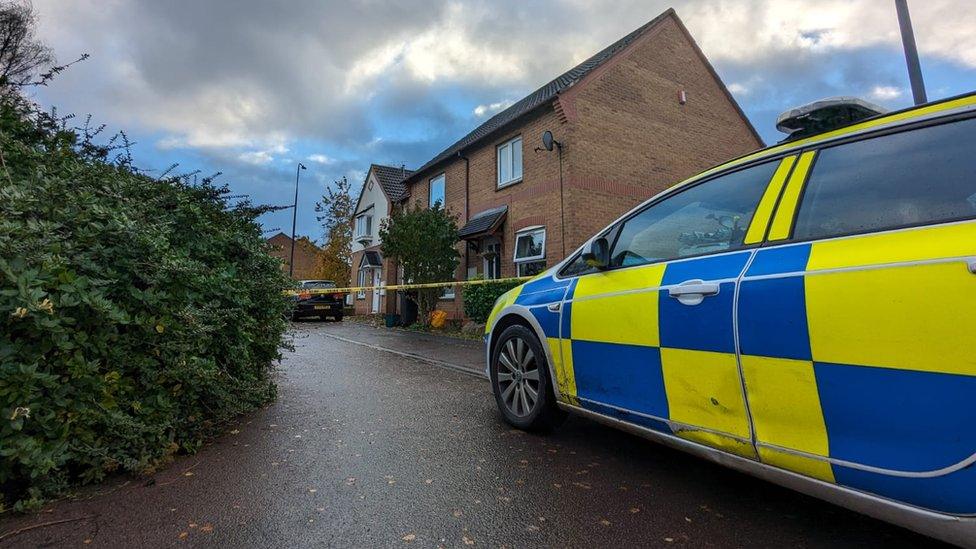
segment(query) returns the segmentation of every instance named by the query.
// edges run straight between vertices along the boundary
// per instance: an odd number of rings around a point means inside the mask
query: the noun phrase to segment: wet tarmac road
[[[932,542],[902,530],[582,419],[572,417],[557,432],[542,437],[511,430],[499,421],[486,380],[351,342],[351,337],[371,327],[305,322],[297,327],[295,350],[282,361],[279,402],[250,416],[195,456],[183,457],[151,479],[120,478],[85,492],[77,499],[56,503],[37,515],[0,519],[1,546],[166,546],[291,547],[314,546],[361,547],[638,547],[774,547],[921,546]]]

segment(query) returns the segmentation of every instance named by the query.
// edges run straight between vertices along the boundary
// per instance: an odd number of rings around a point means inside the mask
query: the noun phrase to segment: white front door
[[[382,280],[382,269],[378,268],[372,269],[373,275],[373,285],[375,289],[372,292],[372,305],[371,312],[374,314],[378,313],[380,308],[380,302],[381,290],[379,290]]]

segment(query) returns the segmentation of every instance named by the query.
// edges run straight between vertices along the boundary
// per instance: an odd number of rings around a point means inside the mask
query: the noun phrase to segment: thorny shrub
[[[229,209],[226,190],[205,179],[199,185],[187,177],[151,178],[132,166],[127,146],[93,144],[91,128],[69,128],[65,120],[44,112],[12,93],[0,99],[0,404],[0,509],[30,509],[74,484],[97,481],[113,471],[148,473],[178,452],[193,452],[227,420],[272,400],[276,394],[272,374],[285,328],[283,289],[289,286],[275,259],[270,256],[255,217],[264,211],[249,204]]]

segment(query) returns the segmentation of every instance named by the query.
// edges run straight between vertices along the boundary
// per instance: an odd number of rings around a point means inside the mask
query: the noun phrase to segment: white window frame
[[[441,186],[441,207],[442,209],[446,208],[446,175],[442,173],[431,178],[428,183],[428,206],[432,208],[434,205],[433,196],[433,191],[435,182],[439,182]]]
[[[513,254],[513,262],[517,263],[525,263],[546,259],[546,230],[545,226],[533,226],[522,229],[516,232]],[[518,244],[519,238],[532,234],[538,233],[541,232],[541,254],[534,256],[518,257]]]
[[[360,288],[370,285],[365,280],[370,274],[371,269],[365,268],[361,268],[358,272],[357,286],[362,287]],[[365,299],[366,294],[365,290],[360,289],[357,293],[357,299]]]
[[[441,296],[440,299],[445,300],[452,300],[456,298],[455,284],[452,285],[445,287]]]
[[[370,237],[372,236],[372,215],[368,214],[362,214],[356,217],[356,231],[355,238]]]
[[[496,279],[501,278],[501,263],[500,259],[501,255],[501,244],[500,240],[495,239],[488,241],[486,238],[485,245],[485,253],[483,259],[483,271],[485,279]],[[490,266],[497,261],[498,272],[490,273]],[[490,248],[494,248],[494,256],[488,256]],[[496,276],[491,276],[492,273]]]
[[[521,182],[523,178],[523,163],[522,136],[520,135],[501,144],[496,147],[496,174],[497,188],[501,188]],[[507,150],[509,152],[507,157],[509,164],[510,176],[507,180],[503,180],[502,175],[503,152]],[[519,158],[516,165],[513,145],[518,142]]]

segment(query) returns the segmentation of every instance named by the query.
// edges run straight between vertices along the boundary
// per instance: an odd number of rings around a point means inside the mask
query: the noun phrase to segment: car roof
[[[793,152],[878,129],[903,126],[921,120],[943,116],[956,112],[976,110],[976,91],[871,117],[850,125],[810,136],[769,146],[746,154],[704,171],[674,186],[670,190],[727,169],[779,155]]]

